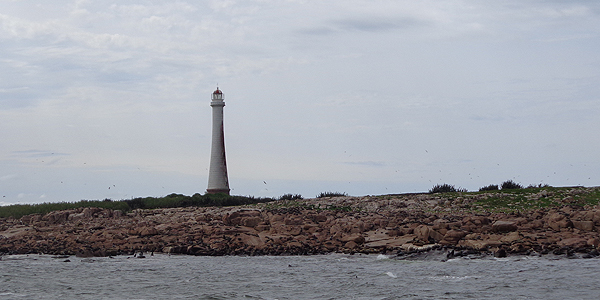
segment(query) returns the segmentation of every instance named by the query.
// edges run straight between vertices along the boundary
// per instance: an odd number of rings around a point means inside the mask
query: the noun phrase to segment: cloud
[[[415,18],[406,17],[388,18],[380,16],[373,16],[371,17],[353,17],[337,20],[330,20],[324,24],[311,27],[304,28],[297,30],[300,34],[313,35],[329,35],[339,33],[354,33],[359,32],[370,33],[387,32],[395,30],[411,29],[412,28],[428,26],[430,23],[424,20],[420,20]]]
[[[19,177],[18,176],[17,174],[8,174],[10,175],[5,175],[0,177],[0,181],[6,181],[11,180]]]
[[[401,18],[393,20],[386,20],[375,17],[373,18],[360,18],[346,19],[334,22],[333,23],[340,29],[346,31],[352,31],[377,32],[383,32],[391,30],[409,28],[426,25],[427,22],[420,20],[412,18]]]
[[[364,166],[373,167],[382,167],[386,166],[386,164],[385,162],[377,161],[356,161],[354,162],[342,162],[343,164],[350,165]]]
[[[36,157],[53,157],[64,156],[68,156],[71,154],[67,153],[63,153],[56,151],[57,152],[53,151],[39,150],[32,149],[28,150],[24,150],[14,151],[12,152],[13,156],[22,157],[29,157],[27,158]]]

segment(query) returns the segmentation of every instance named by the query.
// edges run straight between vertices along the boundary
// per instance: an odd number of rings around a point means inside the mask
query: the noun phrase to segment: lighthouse
[[[220,193],[225,193],[229,195],[230,191],[228,180],[225,149],[223,119],[223,108],[225,105],[222,91],[218,88],[213,92],[210,106],[212,107],[212,143],[207,193],[209,194]]]

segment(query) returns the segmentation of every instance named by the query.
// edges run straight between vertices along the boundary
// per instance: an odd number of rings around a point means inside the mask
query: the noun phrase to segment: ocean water
[[[55,258],[45,255],[26,255],[2,256],[0,262],[0,299],[600,299],[600,259],[572,259],[553,257],[511,257],[498,259],[490,257],[478,259],[457,258],[446,261],[434,260],[399,260],[384,255],[348,255],[338,254],[311,256],[210,257],[198,257],[160,254],[143,258],[123,256],[111,258],[67,258]]]

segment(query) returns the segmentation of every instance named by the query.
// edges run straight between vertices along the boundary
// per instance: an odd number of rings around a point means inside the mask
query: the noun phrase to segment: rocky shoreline
[[[475,205],[485,194],[459,194],[451,197],[435,194],[415,194],[359,197],[343,197],[282,201],[235,207],[195,207],[143,210],[125,212],[96,208],[83,208],[49,213],[45,215],[30,215],[17,219],[0,219],[0,254],[27,254],[40,253],[56,255],[105,256],[150,252],[196,255],[303,255],[333,253],[379,253],[409,257],[432,250],[443,250],[447,258],[476,254],[486,254],[501,257],[509,255],[577,255],[581,257],[598,257],[600,248],[600,207],[572,203],[581,195],[599,191],[595,188],[575,188],[557,198],[557,204],[549,207],[520,210],[492,211]],[[532,197],[552,197],[552,192],[541,191]],[[499,197],[497,192],[486,197]]]

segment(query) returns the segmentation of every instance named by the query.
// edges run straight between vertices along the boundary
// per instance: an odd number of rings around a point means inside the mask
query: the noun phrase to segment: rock
[[[258,225],[255,227],[255,231],[256,230],[259,232],[265,231],[269,231],[270,230],[270,226],[265,224],[263,225]]]
[[[593,231],[594,229],[594,222],[592,221],[574,221],[573,219],[572,223],[574,228],[576,228],[585,231]]]
[[[83,213],[85,218],[91,218],[95,215],[94,214],[99,212],[103,209],[95,207],[94,207],[88,207],[84,209],[83,209],[82,213]]]
[[[343,242],[347,242],[351,241],[356,243],[357,244],[363,244],[365,241],[365,239],[363,235],[361,234],[352,234],[344,236],[339,240]]]
[[[564,239],[562,240],[557,243],[559,246],[566,246],[574,248],[585,247],[587,244],[587,240],[583,238],[575,237],[571,238]]]
[[[258,217],[245,217],[240,221],[241,225],[248,227],[255,227],[260,223],[262,222],[262,218]]]
[[[491,222],[488,217],[482,216],[474,216],[472,217],[471,218],[471,222],[475,225],[481,226],[482,225],[487,225],[491,223]]]
[[[155,229],[157,228],[151,227],[145,227],[139,230],[139,235],[142,236],[151,236],[159,234],[158,230]]]
[[[497,221],[492,224],[492,231],[497,232],[509,232],[516,231],[518,228],[515,222],[511,221]]]
[[[432,195],[408,195],[390,199],[372,197],[333,199],[305,199],[307,207],[349,206],[361,209],[354,211],[304,209],[305,207],[286,207],[278,209],[259,205],[248,207],[193,207],[146,210],[140,209],[127,213],[95,208],[84,208],[46,214],[25,216],[20,219],[0,218],[0,253],[40,253],[102,256],[157,251],[195,255],[240,255],[325,253],[335,251],[370,253],[392,252],[400,250],[427,251],[441,245],[460,254],[481,251],[494,251],[501,255],[500,248],[509,253],[530,253],[534,251],[541,253],[589,252],[600,246],[600,235],[596,230],[600,223],[600,207],[574,207],[568,206],[510,213],[472,213],[456,210],[459,201],[449,202]],[[427,205],[430,201],[444,203],[443,213],[432,213]],[[462,203],[474,200],[469,196],[463,196]]]
[[[242,242],[243,244],[255,247],[262,247],[264,244],[258,236],[245,234],[240,234],[242,235],[238,236],[238,240]]]
[[[444,237],[444,235],[435,230],[430,230],[429,235],[430,238],[437,242],[441,241]]]
[[[598,209],[597,209],[593,211],[593,214],[592,221],[594,221],[596,225],[600,226],[600,210]]]
[[[303,225],[304,221],[300,218],[294,217],[289,217],[284,220],[286,226],[287,225]]]
[[[301,234],[302,232],[302,227],[300,226],[288,226],[288,228],[289,228],[287,233],[292,236],[297,236]]]
[[[512,232],[507,235],[500,238],[500,241],[506,243],[512,243],[521,239],[521,237],[519,233],[515,231],[516,232]]]
[[[51,224],[60,224],[66,222],[70,213],[70,211],[56,211],[49,213],[42,217],[42,220],[47,221]]]
[[[328,216],[321,214],[317,214],[319,215],[314,215],[312,216],[312,220],[317,223],[322,222],[326,222],[328,218],[326,217]]]
[[[507,255],[506,250],[502,249],[497,250],[499,251],[494,252],[494,257],[498,258],[502,258],[507,257]]]
[[[440,244],[447,245],[455,245],[462,239],[466,236],[466,232],[465,232],[458,230],[449,230],[444,236],[440,242]]]
[[[68,216],[68,220],[71,222],[79,220],[86,218],[85,217],[84,213],[74,213],[76,214],[71,214]]]
[[[430,232],[431,230],[428,226],[424,225],[419,225],[414,229],[414,233],[419,240],[426,242],[428,241]]]
[[[563,228],[569,228],[573,226],[573,223],[562,213],[560,213],[556,212],[558,213],[553,213],[548,215],[548,219],[547,221],[548,227],[554,230],[555,231],[559,231]]]
[[[357,243],[353,241],[347,241],[349,242],[345,243],[344,247],[350,249],[356,249],[354,248],[358,247]]]
[[[497,247],[501,245],[501,242],[497,241],[483,240],[474,240],[464,239],[466,240],[461,240],[458,242],[458,246],[473,249],[480,251],[486,250],[490,247]]]

